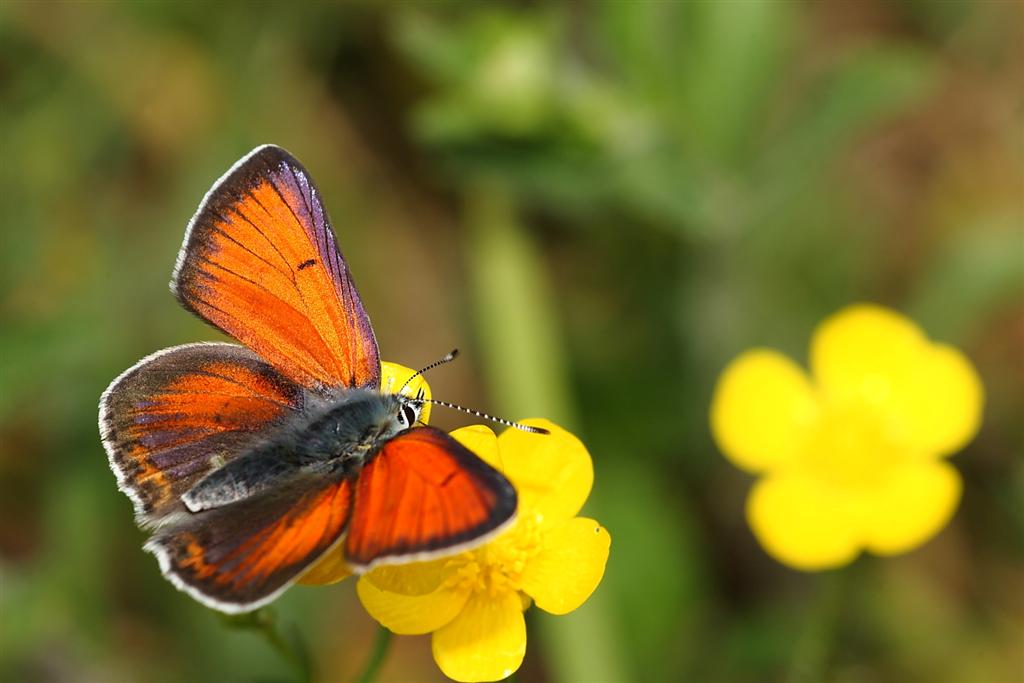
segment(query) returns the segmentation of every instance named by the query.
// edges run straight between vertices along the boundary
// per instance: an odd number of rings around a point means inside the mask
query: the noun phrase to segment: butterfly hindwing
[[[515,515],[517,504],[516,491],[504,476],[444,432],[430,427],[408,429],[389,440],[363,468],[356,483],[354,507],[344,547],[346,559],[355,569],[363,571],[376,564],[423,560],[478,544],[504,527]]]
[[[302,409],[304,391],[246,348],[228,343],[198,343],[169,348],[147,357],[114,380],[101,397],[99,419],[101,435],[112,468],[121,487],[134,502],[139,523],[153,523],[180,506],[180,496],[207,473],[239,456],[270,427]]]
[[[348,519],[351,507],[352,481],[344,478],[317,478],[298,475],[292,481],[266,493],[227,506],[172,518],[154,534],[145,548],[157,556],[162,571],[175,585],[210,607],[227,612],[240,612],[252,610],[274,599],[338,541]]]
[[[170,287],[185,307],[246,345],[288,377],[307,388],[380,386],[380,361],[374,333],[345,262],[336,245],[334,234],[314,183],[300,163],[279,147],[267,145],[257,148],[233,166],[209,191],[188,227]]]

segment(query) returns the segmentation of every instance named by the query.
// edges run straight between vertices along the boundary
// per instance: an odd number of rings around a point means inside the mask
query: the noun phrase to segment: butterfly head
[[[396,418],[401,430],[409,429],[416,424],[419,420],[426,402],[423,389],[421,388],[414,397],[404,394],[396,394],[399,404]]]
[[[418,420],[425,404],[438,405],[453,409],[508,426],[530,433],[547,434],[547,429],[523,424],[492,416],[482,412],[467,408],[449,402],[425,397],[422,387],[414,397],[403,393],[405,389],[413,379],[434,368],[452,361],[458,356],[458,349],[454,349],[440,359],[432,363],[410,376],[395,395],[399,402],[399,408],[397,418],[402,430],[412,427]]]

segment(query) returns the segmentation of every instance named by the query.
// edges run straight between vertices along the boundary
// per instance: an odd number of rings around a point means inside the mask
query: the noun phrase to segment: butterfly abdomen
[[[303,471],[301,464],[277,444],[272,442],[260,446],[242,455],[236,459],[212,471],[199,481],[182,496],[182,500],[189,511],[194,512],[217,508],[251,497],[259,493],[288,482]]]

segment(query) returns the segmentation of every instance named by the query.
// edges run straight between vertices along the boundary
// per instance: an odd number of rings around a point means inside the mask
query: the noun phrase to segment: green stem
[[[236,615],[222,615],[222,621],[227,627],[236,629],[256,631],[264,638],[273,649],[295,669],[300,681],[307,683],[313,680],[312,665],[311,661],[300,633],[295,628],[292,639],[285,638],[278,628],[275,612],[268,608],[262,608],[253,612]]]
[[[835,642],[843,605],[843,599],[846,589],[848,570],[837,570],[825,575],[818,587],[817,594],[808,608],[800,634],[794,648],[786,681],[790,683],[817,683],[827,679],[827,672]]]
[[[520,223],[513,195],[498,181],[482,181],[466,194],[467,264],[472,279],[473,311],[481,347],[480,355],[488,386],[493,392],[500,414],[517,419],[542,415],[572,430],[576,411],[568,381],[567,362],[559,316],[543,260],[528,231]],[[610,593],[599,588],[586,604],[569,616],[551,618],[545,615],[530,622],[538,627],[553,681],[629,681],[618,644],[622,640],[616,632]],[[592,502],[588,504],[588,514],[601,518]]]
[[[386,628],[380,625],[372,650],[364,668],[360,676],[356,679],[356,683],[373,683],[375,680],[386,657],[392,637],[392,633]]]

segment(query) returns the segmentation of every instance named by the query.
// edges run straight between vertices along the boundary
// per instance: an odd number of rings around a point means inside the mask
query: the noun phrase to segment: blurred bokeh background
[[[213,180],[257,143],[277,142],[305,162],[321,189],[387,359],[418,367],[458,345],[466,358],[432,375],[434,395],[510,417],[548,416],[578,432],[593,453],[597,483],[586,511],[612,531],[612,552],[604,581],[590,602],[567,618],[528,612],[529,646],[520,681],[1024,681],[1024,406],[1024,12],[1017,2],[834,0],[815,2],[321,3],[300,10],[287,3],[52,3],[3,0],[0,11],[0,679],[15,681],[290,681],[296,674],[256,633],[226,625],[163,581],[107,466],[96,428],[97,397],[114,376],[154,349],[219,335],[176,305],[166,286],[186,222]],[[978,366],[987,391],[985,422],[976,440],[953,460],[965,478],[965,497],[951,525],[921,549],[898,558],[863,557],[841,573],[804,574],[780,566],[760,549],[743,519],[743,503],[752,480],[721,457],[708,434],[708,404],[716,376],[729,359],[754,344],[773,346],[804,362],[810,331],[823,317],[856,300],[881,302],[911,315],[933,338],[960,346]],[[345,582],[328,588],[293,588],[275,605],[282,627],[301,631],[321,681],[350,681],[368,656],[376,629]],[[437,681],[428,638],[398,638],[380,680]],[[468,422],[437,410],[434,422],[448,429]]]

